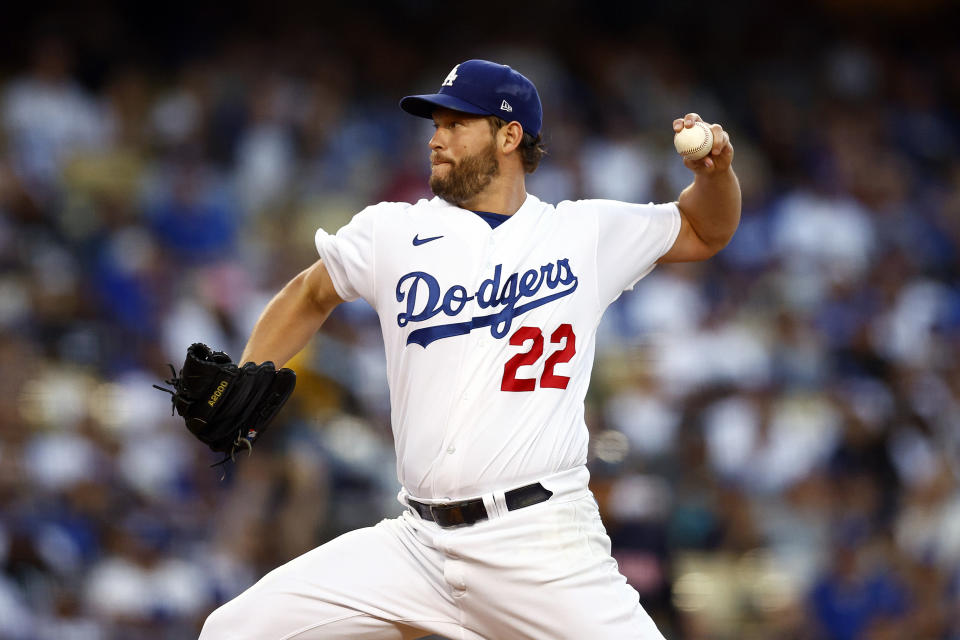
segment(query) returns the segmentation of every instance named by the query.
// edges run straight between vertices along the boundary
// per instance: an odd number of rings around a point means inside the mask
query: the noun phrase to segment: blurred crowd
[[[206,615],[271,569],[340,533],[399,513],[382,345],[377,318],[362,302],[340,306],[323,331],[292,363],[299,376],[297,392],[252,456],[222,467],[171,417],[169,396],[152,389],[196,340],[238,356],[256,318],[274,292],[315,259],[314,230],[334,231],[368,203],[426,198],[428,124],[397,109],[401,95],[433,91],[453,64],[472,56],[509,63],[535,81],[544,100],[547,157],[527,187],[545,201],[585,198],[670,202],[692,178],[672,150],[671,120],[692,110],[731,131],[744,197],[742,225],[728,249],[706,263],[660,267],[610,307],[601,329],[587,412],[593,481],[620,567],[671,640],[960,640],[960,104],[960,49],[955,38],[899,39],[882,29],[818,30],[808,21],[725,52],[689,48],[648,28],[623,35],[567,27],[564,41],[472,38],[439,52],[358,10],[342,29],[364,26],[356,38],[292,30],[279,37],[224,37],[204,51],[160,61],[117,60],[92,75],[68,33],[37,34],[23,63],[0,78],[0,505],[0,638],[87,640],[194,637]]]

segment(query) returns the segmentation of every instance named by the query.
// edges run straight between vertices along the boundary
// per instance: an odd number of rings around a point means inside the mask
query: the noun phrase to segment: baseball
[[[675,147],[678,153],[685,158],[696,160],[700,159],[709,154],[712,149],[713,143],[713,135],[709,125],[701,121],[696,121],[693,127],[689,128],[684,127],[681,131],[675,134],[674,141]]]

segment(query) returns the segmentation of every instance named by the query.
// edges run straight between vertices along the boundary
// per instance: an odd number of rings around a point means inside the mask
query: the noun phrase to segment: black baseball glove
[[[238,450],[245,448],[249,451],[294,390],[296,379],[295,372],[287,367],[277,370],[271,361],[258,365],[250,361],[239,368],[224,352],[213,351],[204,344],[196,343],[189,347],[184,364],[178,376],[172,365],[173,377],[165,382],[172,386],[172,390],[155,385],[153,387],[172,394],[173,409],[183,418],[190,432],[214,451],[227,454],[221,463],[231,459]]]

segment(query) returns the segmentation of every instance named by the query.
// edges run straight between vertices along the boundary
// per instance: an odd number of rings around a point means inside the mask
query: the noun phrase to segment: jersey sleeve
[[[361,297],[375,307],[376,229],[376,207],[368,207],[356,215],[333,235],[320,228],[316,232],[315,241],[318,252],[326,267],[338,295],[345,301],[351,301]]]
[[[598,289],[602,304],[609,304],[624,291],[631,289],[638,281],[651,272],[657,262],[672,246],[678,236],[681,224],[680,214],[676,203],[652,204],[636,204],[605,200],[588,201],[596,216],[597,224],[597,243],[596,254]]]

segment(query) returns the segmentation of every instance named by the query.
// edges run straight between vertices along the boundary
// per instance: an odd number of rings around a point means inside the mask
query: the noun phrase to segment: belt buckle
[[[451,528],[463,526],[468,526],[473,524],[477,521],[467,522],[464,516],[463,508],[468,502],[459,502],[440,505],[429,504],[430,513],[433,518],[434,522],[444,528]]]
[[[446,528],[451,528],[471,525],[490,519],[481,498],[439,505],[431,505],[430,514],[435,522],[440,526]]]

